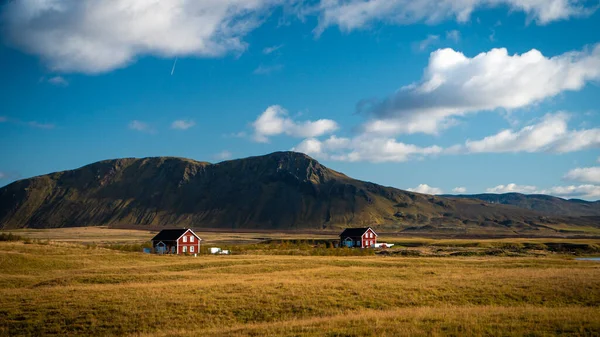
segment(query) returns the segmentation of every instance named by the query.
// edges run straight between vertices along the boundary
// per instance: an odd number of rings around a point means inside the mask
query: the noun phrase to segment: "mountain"
[[[354,226],[371,226],[388,231],[527,234],[558,233],[565,225],[596,229],[596,223],[587,217],[567,217],[506,205],[492,204],[475,199],[447,198],[410,192],[357,180],[330,169],[304,154],[289,152],[277,152],[268,155],[228,161],[215,164],[174,157],[130,158],[101,161],[73,170],[53,173],[15,182],[0,189],[0,228],[42,228],[107,225],[116,226],[177,226],[231,229],[333,229]]]
[[[600,201],[588,201],[577,199],[572,199],[568,200],[561,198],[545,195],[526,195],[518,193],[508,193],[504,194],[485,194],[463,195],[445,195],[445,197],[454,198],[476,199],[481,200],[487,203],[496,204],[510,205],[541,212],[551,215],[572,216],[600,216]]]

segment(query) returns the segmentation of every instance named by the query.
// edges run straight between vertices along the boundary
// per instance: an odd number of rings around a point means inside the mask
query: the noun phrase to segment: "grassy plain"
[[[66,229],[50,233],[20,231],[19,235],[41,235],[32,243],[0,241],[0,335],[49,335],[218,336],[297,336],[498,335],[600,335],[600,262],[574,260],[572,255],[545,250],[520,256],[500,255],[411,257],[396,255],[348,256],[320,256],[276,255],[279,245],[268,245],[270,249],[254,249],[265,234],[215,234],[212,242],[203,234],[208,243],[249,242],[236,246],[242,255],[218,256],[157,256],[102,248],[102,243],[134,242],[132,235],[143,241],[152,236],[150,232],[115,232],[108,237],[81,229],[77,238],[65,234]],[[530,239],[514,240],[437,240],[412,238],[395,240],[404,242],[396,251],[419,249],[423,251],[497,248],[499,243],[510,247],[508,254],[527,243],[543,244]],[[306,238],[289,234],[277,234],[268,239],[277,240]],[[286,246],[286,253],[304,251],[304,246]],[[596,247],[598,241],[590,239],[574,243]]]

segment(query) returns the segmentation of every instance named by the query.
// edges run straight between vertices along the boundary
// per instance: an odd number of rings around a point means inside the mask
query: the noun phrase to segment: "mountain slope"
[[[271,154],[213,164],[180,158],[164,157],[136,159],[132,158],[102,161],[74,170],[54,173],[15,182],[0,189],[0,228],[19,228],[24,227],[45,228],[70,226],[121,225],[183,226],[215,228],[306,229],[335,228],[366,225],[391,230],[491,231],[513,233],[533,233],[552,231],[551,226],[565,223],[586,226],[594,225],[589,219],[578,217],[548,217],[547,214],[505,205],[491,205],[478,200],[440,197],[409,192],[356,180],[327,168],[306,155],[292,152],[279,152]]]
[[[518,193],[507,193],[505,194],[486,194],[464,195],[447,195],[444,197],[456,198],[478,199],[493,204],[498,204],[509,205],[541,212],[552,215],[571,216],[600,216],[600,201],[587,201],[576,199],[572,199],[568,200],[556,197],[545,195],[526,195]]]

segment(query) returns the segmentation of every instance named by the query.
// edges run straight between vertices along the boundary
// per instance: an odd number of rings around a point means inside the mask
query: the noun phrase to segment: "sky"
[[[211,0],[13,0],[0,3],[0,187],[23,178],[76,168],[101,160],[128,157],[174,156],[214,162],[291,150],[306,153],[328,167],[358,179],[429,194],[536,193],[590,200],[600,200],[600,0],[592,0]]]

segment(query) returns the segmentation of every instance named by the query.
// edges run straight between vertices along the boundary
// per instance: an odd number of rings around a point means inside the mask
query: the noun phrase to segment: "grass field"
[[[374,256],[289,256],[265,254],[265,251],[246,250],[244,255],[218,256],[159,256],[117,251],[80,243],[93,241],[112,243],[132,239],[130,235],[138,235],[138,241],[153,235],[147,232],[115,232],[109,237],[90,232],[89,237],[65,237],[65,230],[60,230],[32,242],[0,242],[0,335],[43,335],[246,336],[284,335],[288,336],[443,335],[600,335],[600,262],[574,260],[572,255],[554,253],[519,257],[495,256],[426,257]],[[433,241],[426,247],[489,245],[490,242]],[[251,233],[228,239],[251,240]],[[44,241],[52,235],[66,239]]]

